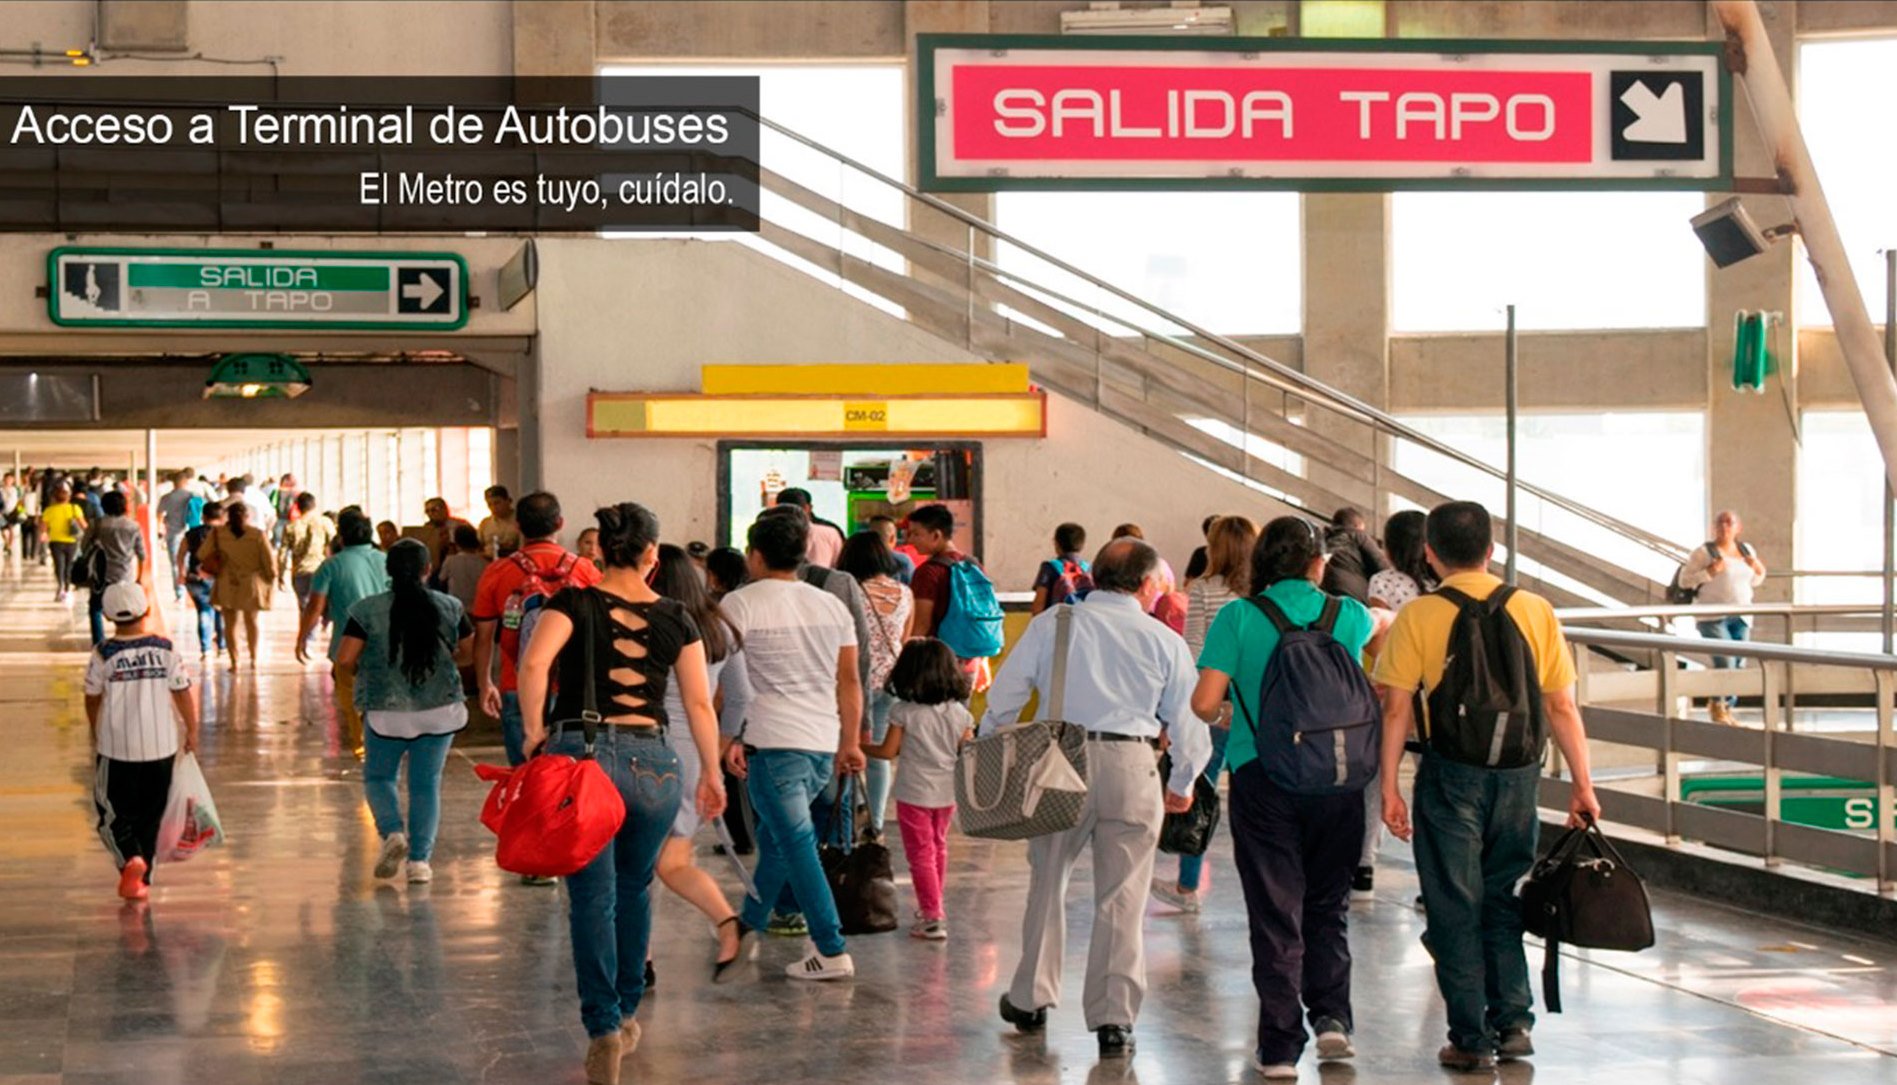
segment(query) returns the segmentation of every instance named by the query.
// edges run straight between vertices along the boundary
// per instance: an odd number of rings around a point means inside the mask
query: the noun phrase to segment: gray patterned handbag
[[[1056,636],[1050,690],[1045,691],[1047,718],[1007,728],[963,746],[957,761],[955,780],[958,815],[963,833],[973,837],[1010,840],[1027,839],[1064,831],[1078,825],[1089,785],[1085,728],[1061,719],[1071,636],[1072,606],[1061,605],[1056,616]]]

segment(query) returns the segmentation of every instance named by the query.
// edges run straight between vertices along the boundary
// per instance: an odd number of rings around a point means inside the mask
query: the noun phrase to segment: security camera
[[[1761,230],[1743,207],[1739,198],[1735,197],[1724,201],[1691,219],[1692,228],[1716,266],[1724,268],[1764,252],[1777,237],[1794,232],[1796,227],[1787,226]]]

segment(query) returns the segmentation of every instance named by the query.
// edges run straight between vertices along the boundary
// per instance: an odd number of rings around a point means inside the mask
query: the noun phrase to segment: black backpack
[[[1563,1012],[1559,992],[1559,948],[1561,944],[1594,949],[1640,951],[1655,944],[1649,901],[1642,881],[1589,817],[1583,827],[1570,829],[1535,866],[1520,891],[1524,928],[1544,940],[1543,995],[1549,1012]]]
[[[1676,570],[1665,591],[1665,600],[1668,605],[1691,605],[1697,601],[1699,588],[1685,589],[1681,584],[1681,577],[1686,567],[1682,565]],[[1718,550],[1716,543],[1709,541],[1703,545],[1713,561],[1719,561],[1722,556]],[[1748,545],[1740,541],[1738,547],[1742,557],[1750,557],[1754,553]]]
[[[1549,736],[1535,658],[1529,645],[1505,606],[1517,589],[1504,585],[1480,602],[1453,588],[1439,588],[1434,594],[1456,605],[1459,611],[1450,633],[1444,675],[1426,699],[1425,740],[1432,751],[1460,763],[1495,769],[1517,768],[1542,762]]]
[[[1271,621],[1280,637],[1265,670],[1258,698],[1259,712],[1254,718],[1235,686],[1232,693],[1252,729],[1262,770],[1274,784],[1293,794],[1323,795],[1361,791],[1375,777],[1380,763],[1381,713],[1379,702],[1358,660],[1332,634],[1342,608],[1342,598],[1327,596],[1318,620],[1308,627],[1296,626],[1274,601],[1261,594],[1247,599]]]

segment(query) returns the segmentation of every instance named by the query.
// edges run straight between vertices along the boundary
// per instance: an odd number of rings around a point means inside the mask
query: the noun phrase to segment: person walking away
[[[931,639],[914,639],[905,644],[887,679],[887,693],[893,700],[886,736],[863,747],[872,764],[902,759],[895,788],[899,827],[917,901],[916,923],[910,930],[911,937],[933,941],[947,940],[948,930],[943,898],[946,881],[948,831],[955,809],[954,773],[961,745],[973,738],[973,719],[967,707],[968,678],[954,654],[942,641]]]
[[[1138,539],[1118,539],[1099,551],[1092,568],[1097,589],[1076,606],[1058,608],[1035,617],[996,675],[979,732],[985,735],[1014,722],[1034,691],[1044,718],[1051,698],[1059,623],[1070,622],[1063,694],[1065,719],[1088,731],[1089,786],[1079,823],[1071,829],[1030,840],[1030,884],[1023,929],[1021,959],[999,1009],[1003,1020],[1026,1032],[1044,1028],[1048,1008],[1059,1004],[1066,929],[1065,899],[1071,868],[1090,843],[1093,856],[1094,916],[1083,997],[1086,1026],[1097,1034],[1101,1058],[1132,1056],[1133,1033],[1146,985],[1142,924],[1163,813],[1189,810],[1196,778],[1210,760],[1210,739],[1204,723],[1190,709],[1195,673],[1183,639],[1150,620],[1149,608],[1160,587],[1157,552]],[[1171,780],[1159,781],[1155,752],[1162,733],[1170,737]]]
[[[476,601],[480,580],[490,563],[487,547],[475,529],[463,527],[455,530],[455,551],[446,558],[438,577],[445,591],[463,603],[463,607],[471,611]]]
[[[1352,1058],[1351,956],[1346,932],[1350,881],[1362,845],[1364,805],[1360,792],[1375,771],[1379,708],[1359,658],[1376,629],[1369,609],[1355,600],[1328,595],[1317,586],[1325,577],[1326,549],[1318,528],[1302,517],[1286,516],[1268,523],[1253,549],[1248,586],[1259,593],[1220,610],[1206,635],[1193,707],[1204,719],[1218,718],[1228,700],[1236,706],[1226,752],[1232,769],[1230,817],[1234,854],[1249,918],[1253,981],[1260,1003],[1255,1066],[1268,1079],[1294,1078],[1307,1036],[1300,1009],[1308,1016],[1320,1060]],[[1333,776],[1318,788],[1296,771],[1299,720],[1282,721],[1273,689],[1294,689],[1343,714],[1356,706],[1363,737],[1354,769],[1340,730]],[[1278,667],[1273,665],[1282,644],[1298,634],[1298,644]]]
[[[1178,580],[1170,563],[1162,557],[1158,561],[1158,574],[1161,585],[1147,612],[1183,636],[1186,600],[1178,591]],[[1144,541],[1145,537],[1140,524],[1129,522],[1115,526],[1111,535],[1112,539],[1132,538]]]
[[[708,685],[714,690],[721,737],[736,734],[751,697],[740,636],[706,589],[697,565],[682,548],[667,544],[659,546],[652,587],[659,595],[679,605],[701,633]],[[711,975],[715,983],[738,959],[741,944],[738,916],[714,879],[694,864],[692,841],[702,824],[695,805],[682,803],[658,858],[657,875],[666,887],[701,911],[711,922],[719,944]],[[667,743],[679,761],[682,793],[696,794],[700,774],[722,775],[721,761],[703,762],[689,733],[666,732]],[[665,704],[667,720],[688,719],[683,691],[675,676],[666,691]],[[653,976],[648,962],[646,983],[650,987]]]
[[[191,526],[189,522],[196,494],[186,487],[186,480],[182,472],[174,472],[168,477],[172,488],[158,499],[157,511],[162,533],[164,537],[169,569],[174,577],[174,599],[183,600],[185,592],[184,581],[177,576],[182,566],[179,559],[185,538]]]
[[[40,520],[40,533],[51,555],[55,581],[55,600],[63,604],[70,598],[71,582],[74,562],[79,543],[89,524],[84,508],[75,500],[69,483],[61,482],[54,487],[52,501],[44,507]]]
[[[791,487],[780,491],[774,500],[777,506],[796,508],[801,512],[809,525],[809,539],[806,560],[811,564],[834,569],[845,539],[845,534],[841,527],[815,515],[810,493],[803,488]]]
[[[257,668],[258,611],[270,609],[277,562],[264,531],[249,524],[250,505],[242,501],[229,504],[226,524],[214,530],[199,550],[200,563],[211,566],[214,577],[213,599],[224,618],[230,664],[234,670],[238,665],[238,629],[241,622],[252,671]]]
[[[39,475],[30,471],[21,488],[21,520],[19,527],[22,544],[22,558],[44,565],[47,559],[46,551],[40,529],[40,517],[43,504]]]
[[[302,492],[294,475],[285,473],[275,488],[268,496],[274,516],[272,530],[273,545],[279,550],[284,549],[288,526],[305,513],[297,506],[297,499]]]
[[[227,513],[232,505],[242,503],[249,509],[249,516],[246,523],[252,527],[268,533],[273,529],[276,518],[273,504],[255,489],[252,477],[247,474],[229,480],[226,485],[226,497]],[[227,515],[227,525],[231,521]]]
[[[914,573],[917,566],[916,560],[900,545],[897,523],[892,517],[885,515],[876,515],[868,519],[868,527],[879,534],[899,566],[899,570],[895,576],[898,581],[906,586],[911,585]]]
[[[349,612],[361,600],[391,590],[386,554],[374,545],[371,521],[357,506],[342,509],[337,520],[337,540],[342,547],[319,567],[300,616],[296,653],[298,663],[308,664],[308,641],[320,619],[327,619],[331,632],[327,655],[331,665],[339,755],[353,755],[358,761],[366,759],[365,729],[354,695],[354,672],[337,668]]]
[[[1370,576],[1368,586],[1371,606],[1393,614],[1415,599],[1437,588],[1438,582],[1425,557],[1426,514],[1419,510],[1405,510],[1391,516],[1384,525],[1384,546],[1392,566]],[[1351,894],[1353,901],[1374,900],[1375,872],[1385,832],[1382,816],[1382,787],[1365,788],[1365,836],[1359,864],[1353,876]]]
[[[650,883],[682,798],[678,759],[664,739],[669,725],[686,724],[703,765],[716,761],[718,731],[701,632],[680,603],[659,596],[647,583],[657,559],[659,521],[642,505],[623,503],[596,511],[606,571],[597,586],[563,588],[549,600],[521,657],[519,692],[526,751],[580,756],[593,752],[622,795],[627,815],[614,839],[580,871],[567,879],[571,936],[584,1027],[590,1040],[585,1060],[586,1078],[592,1085],[618,1085],[621,1058],[637,1047],[642,1031],[634,1017],[642,1001],[651,925]],[[700,817],[716,817],[726,805],[721,779],[716,773],[701,772],[694,798]],[[678,683],[688,720],[672,721],[663,707],[669,679]],[[589,742],[581,724],[590,703],[601,717],[594,742]],[[558,676],[550,733],[547,708]]]
[[[1323,590],[1330,594],[1344,596],[1368,604],[1368,582],[1372,576],[1390,567],[1389,561],[1375,541],[1368,535],[1366,518],[1360,510],[1345,506],[1334,513],[1330,526],[1325,533],[1325,542],[1329,558]]]
[[[1539,595],[1506,586],[1488,571],[1493,551],[1491,516],[1482,505],[1455,501],[1431,510],[1426,521],[1426,554],[1442,586],[1400,610],[1377,659],[1373,677],[1381,689],[1384,722],[1381,781],[1384,822],[1398,839],[1412,841],[1426,915],[1424,940],[1447,1011],[1449,1043],[1438,1052],[1441,1065],[1459,1071],[1488,1070],[1497,1061],[1531,1057],[1532,1001],[1517,886],[1537,858],[1538,790],[1548,738],[1558,745],[1571,778],[1570,826],[1601,816],[1592,785],[1588,744],[1574,695],[1575,665],[1552,606]],[[1414,818],[1398,792],[1398,766],[1414,723],[1424,748],[1413,786]],[[1425,697],[1427,714],[1418,722],[1412,707],[1418,691]],[[1489,661],[1485,669],[1468,663],[1478,652]],[[1486,708],[1499,700],[1512,705],[1505,713]]]
[[[1205,576],[1209,561],[1209,538],[1212,525],[1220,518],[1217,514],[1203,518],[1201,525],[1201,533],[1208,541],[1194,549],[1189,558],[1181,584],[1182,590],[1189,590],[1199,577]]]
[[[481,520],[477,533],[480,548],[490,560],[510,555],[521,547],[523,538],[518,525],[513,501],[507,487],[496,484],[488,487],[484,492],[484,500],[490,514]]]
[[[747,562],[743,552],[731,547],[721,547],[713,550],[707,555],[705,571],[707,587],[715,600],[722,601],[723,597],[743,586],[750,578]]]
[[[705,557],[706,586],[713,600],[722,603],[725,596],[748,582],[749,573],[744,553],[732,547],[713,548]],[[755,819],[749,807],[749,799],[743,780],[721,765],[721,769],[730,798],[724,818],[736,854],[741,856],[752,855],[755,850],[750,828]],[[728,718],[733,726],[726,729],[724,745],[727,749],[743,723],[742,713],[733,716],[721,711],[721,726]],[[714,845],[715,851],[724,845]]]
[[[880,532],[866,530],[850,536],[839,555],[837,570],[854,578],[862,589],[866,605],[868,667],[866,682],[870,706],[868,742],[882,743],[886,736],[896,696],[886,688],[908,635],[913,612],[913,594],[895,576],[901,570]],[[886,808],[894,770],[887,759],[870,759],[866,770],[870,829],[879,838],[884,832]]]
[[[1041,562],[1032,585],[1033,595],[1029,613],[1037,615],[1051,606],[1074,603],[1093,589],[1091,567],[1082,554],[1086,541],[1086,532],[1082,525],[1066,521],[1056,528],[1053,539],[1054,558]]]
[[[317,497],[309,491],[296,492],[289,506],[292,513],[281,522],[286,554],[279,571],[279,588],[287,577],[301,613],[312,593],[316,574],[327,559],[335,536],[335,527],[328,518],[317,513]]]
[[[138,582],[142,580],[147,558],[143,534],[137,523],[127,516],[127,497],[122,491],[115,489],[105,493],[101,499],[102,517],[88,526],[81,549],[82,558],[96,578],[89,583],[88,612],[92,644],[96,646],[105,640],[103,605],[104,590],[111,584],[127,581]]]
[[[93,648],[84,678],[85,708],[94,750],[93,796],[99,835],[119,871],[118,896],[140,902],[147,899],[157,857],[158,830],[168,800],[175,758],[179,751],[195,752],[199,737],[199,720],[190,681],[170,641],[148,631],[149,605],[144,592],[135,582],[121,581],[107,586],[102,606],[115,627],[114,636]]]
[[[1750,607],[1754,600],[1754,592],[1766,579],[1766,567],[1750,545],[1740,540],[1743,524],[1737,512],[1725,510],[1718,513],[1713,524],[1713,538],[1691,554],[1678,579],[1682,588],[1695,591],[1695,603]],[[1700,616],[1695,623],[1702,639],[1741,641],[1749,640],[1749,618],[1741,613],[1719,616]],[[1726,694],[1708,699],[1709,716],[1715,723],[1734,724],[1731,709],[1737,698]],[[1711,658],[1714,669],[1730,669],[1744,667],[1744,658],[1716,655]]]
[[[1207,633],[1217,615],[1227,604],[1250,595],[1250,565],[1258,534],[1256,526],[1245,517],[1220,517],[1205,529],[1207,557],[1198,577],[1192,580],[1187,592],[1188,600],[1184,633],[1188,651],[1195,660],[1201,660]],[[1152,894],[1157,899],[1187,914],[1201,910],[1204,856],[1179,855],[1175,879],[1155,878]],[[1208,721],[1212,750],[1204,774],[1215,786],[1225,765],[1232,719],[1229,703],[1221,709],[1217,719]]]
[[[600,582],[601,570],[564,549],[556,539],[565,524],[558,500],[552,493],[536,492],[524,496],[516,506],[516,520],[525,540],[519,551],[486,567],[478,584],[472,616],[476,624],[475,673],[480,685],[483,711],[500,721],[508,764],[518,766],[525,761],[523,713],[517,687],[522,631],[530,616],[564,587],[585,588]],[[531,884],[552,884],[548,879],[526,879]],[[498,679],[493,657],[499,652]]]
[[[857,625],[841,600],[799,579],[808,545],[808,523],[800,516],[760,516],[749,529],[747,558],[752,582],[726,596],[721,606],[744,642],[753,697],[741,740],[727,748],[726,765],[744,779],[758,820],[755,895],[746,898],[741,913],[740,937],[766,926],[771,908],[788,883],[806,920],[814,948],[786,971],[794,980],[838,980],[854,974],[833,896],[819,859],[811,806],[833,777],[862,771],[863,691],[859,682]]]
[[[201,547],[214,531],[224,523],[226,509],[219,503],[209,503],[202,507],[200,524],[187,530],[180,546],[174,575],[183,584],[195,610],[201,661],[208,663],[214,652],[224,652],[226,634],[222,615],[213,602],[214,578],[204,568],[198,555]]]
[[[455,734],[467,726],[467,707],[455,659],[458,650],[469,645],[475,632],[458,599],[425,587],[429,570],[426,547],[416,540],[403,540],[386,556],[390,590],[358,601],[350,609],[340,639],[343,644],[335,662],[338,674],[347,674],[365,729],[364,795],[383,843],[373,873],[378,880],[392,880],[405,873],[410,885],[432,881],[431,861],[440,812],[440,782]],[[397,778],[406,759],[409,807],[405,820],[397,792]]]
[[[25,520],[22,508],[22,490],[14,473],[8,472],[0,476],[0,556],[12,557],[20,524]]]

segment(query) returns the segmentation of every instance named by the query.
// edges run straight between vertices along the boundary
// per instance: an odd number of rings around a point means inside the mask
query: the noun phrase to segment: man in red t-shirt
[[[923,559],[912,576],[911,587],[914,597],[914,633],[919,636],[935,637],[947,612],[950,593],[950,568],[965,557],[953,544],[954,518],[949,509],[940,503],[917,507],[907,518],[907,541]]]
[[[549,596],[563,587],[590,587],[602,578],[597,565],[578,559],[559,544],[556,538],[565,525],[558,501],[551,493],[537,492],[523,497],[515,507],[516,522],[525,542],[516,555],[489,563],[478,584],[471,615],[476,627],[475,668],[480,683],[483,710],[501,720],[506,757],[512,766],[525,761],[524,732],[517,690],[518,630],[501,628],[501,621],[509,599],[529,577],[517,557],[530,559],[539,570]],[[497,641],[501,660],[498,685],[494,678],[493,657]],[[559,567],[568,559],[573,559],[563,580],[558,575]]]

